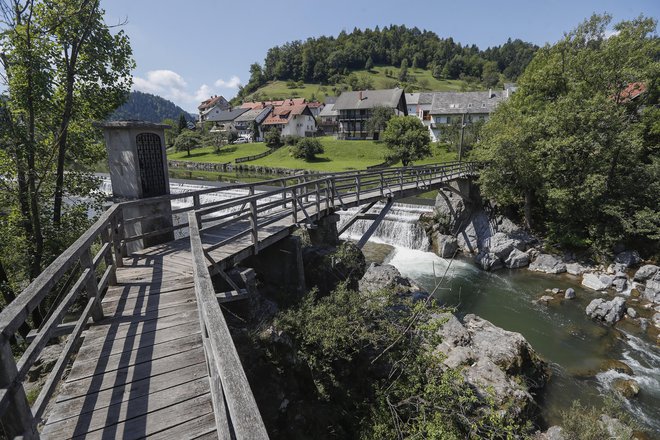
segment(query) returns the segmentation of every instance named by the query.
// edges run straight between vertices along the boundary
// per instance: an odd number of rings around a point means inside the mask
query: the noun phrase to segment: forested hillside
[[[350,33],[342,32],[336,37],[326,37],[310,38],[305,41],[295,41],[271,48],[262,64],[254,63],[250,67],[251,76],[249,82],[239,93],[239,97],[245,97],[256,91],[268,82],[277,80],[331,85],[349,82],[348,78],[352,72],[365,69],[369,71],[376,66],[396,66],[396,79],[404,87],[409,85],[408,69],[427,69],[436,80],[453,80],[462,79],[468,82],[480,82],[485,86],[493,86],[504,80],[516,80],[531,60],[538,47],[530,43],[509,39],[505,44],[481,50],[475,45],[468,46],[457,43],[451,38],[443,39],[433,32],[393,25],[388,27],[362,30],[356,28]]]
[[[156,95],[137,91],[132,91],[127,102],[117,109],[110,118],[112,120],[119,120],[134,119],[152,122],[160,122],[166,119],[171,119],[178,120],[182,112],[188,120],[195,120],[194,116],[190,114],[172,102]]]

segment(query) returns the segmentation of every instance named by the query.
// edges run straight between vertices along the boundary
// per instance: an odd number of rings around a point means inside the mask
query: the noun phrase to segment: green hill
[[[326,85],[310,83],[277,80],[268,82],[253,93],[245,97],[246,101],[276,100],[290,98],[302,97],[308,100],[322,100],[327,96],[337,96],[340,92],[353,89],[351,81],[358,82],[354,85],[362,85],[361,89],[385,89],[397,87],[404,87],[407,92],[430,91],[462,91],[483,90],[484,86],[480,83],[461,80],[441,79],[434,78],[431,71],[426,69],[408,69],[408,77],[405,84],[398,80],[400,68],[389,66],[376,66],[369,70],[357,70],[351,73],[344,82],[333,85]]]
[[[538,49],[533,43],[509,39],[502,45],[489,47],[483,50],[474,45],[465,45],[456,42],[451,38],[440,38],[435,32],[402,26],[392,25],[381,29],[354,29],[351,33],[343,32],[336,36],[323,36],[288,42],[269,49],[262,63],[253,63],[250,67],[250,79],[239,91],[234,103],[250,99],[283,98],[296,95],[319,98],[329,95],[336,95],[344,90],[401,87],[408,92],[424,90],[465,90],[500,86],[505,81],[515,81],[524,70]],[[398,75],[403,68],[407,70],[407,75]]]
[[[159,96],[147,93],[136,91],[132,91],[127,102],[117,109],[110,118],[110,120],[140,120],[152,122],[161,122],[166,119],[178,120],[182,112],[188,120],[194,121],[195,117],[172,102]]]

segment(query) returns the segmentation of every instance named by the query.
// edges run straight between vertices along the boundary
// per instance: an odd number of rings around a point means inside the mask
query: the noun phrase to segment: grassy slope
[[[296,169],[306,169],[320,171],[345,171],[359,169],[364,169],[369,166],[382,163],[387,150],[384,144],[371,141],[352,141],[337,140],[332,137],[319,137],[323,145],[325,152],[317,157],[316,161],[308,162],[301,159],[294,159],[290,153],[290,147],[285,146],[279,149],[272,154],[263,158],[245,163],[247,165],[252,165]],[[217,154],[212,146],[192,150],[191,156],[187,156],[185,152],[174,152],[168,153],[168,160],[189,160],[199,162],[208,162],[219,163],[230,162],[237,158],[261,153],[268,150],[264,143],[253,143],[225,146]],[[432,157],[416,162],[416,165],[456,160],[456,153],[451,153],[434,146]]]
[[[272,81],[256,91],[265,99],[281,99],[293,97],[303,97],[309,100],[313,97],[318,100],[322,100],[326,96],[333,96],[336,94],[333,88],[337,90],[347,89],[347,85],[339,84],[336,86],[324,86],[317,84],[304,83],[302,88],[288,88],[285,81]],[[413,76],[417,79],[415,85],[418,91],[449,91],[474,90],[467,83],[461,80],[438,80],[433,77],[430,70],[416,69],[409,69],[409,75]],[[372,80],[374,89],[394,88],[398,82],[399,68],[387,66],[377,66],[369,71],[363,70],[353,71],[358,75],[368,75]],[[392,77],[386,76],[384,72],[387,69],[392,71]]]
[[[187,160],[199,162],[203,162],[222,163],[231,162],[236,158],[254,155],[262,153],[268,150],[264,143],[250,143],[246,144],[228,145],[222,147],[216,154],[214,147],[205,147],[192,150],[189,157],[185,151],[175,152],[167,152],[168,159],[173,160]]]

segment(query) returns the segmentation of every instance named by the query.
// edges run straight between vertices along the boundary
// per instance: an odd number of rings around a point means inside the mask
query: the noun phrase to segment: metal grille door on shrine
[[[151,197],[165,195],[167,190],[165,179],[160,136],[152,133],[142,133],[137,135],[136,140],[137,151],[143,197]]]

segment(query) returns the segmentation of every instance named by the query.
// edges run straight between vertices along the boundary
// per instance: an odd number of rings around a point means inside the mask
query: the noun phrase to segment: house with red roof
[[[261,124],[264,132],[270,130],[275,129],[279,131],[281,135],[290,135],[303,137],[312,136],[317,132],[317,124],[313,114],[307,103],[301,102],[294,100],[286,100],[280,105],[274,106],[271,112]]]
[[[228,101],[222,96],[215,95],[210,98],[204,101],[198,106],[199,116],[199,122],[203,122],[209,119],[210,115],[217,114],[230,109],[230,105]]]

